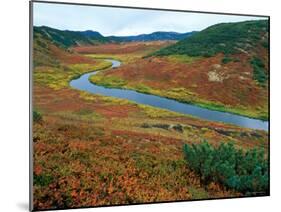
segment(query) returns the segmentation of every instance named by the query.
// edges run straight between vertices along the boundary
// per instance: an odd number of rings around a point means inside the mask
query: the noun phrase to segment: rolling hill
[[[110,41],[99,33],[92,31],[76,31],[64,30],[60,30],[45,26],[40,26],[42,27],[34,27],[34,32],[35,34],[39,34],[43,37],[47,38],[57,45],[61,47],[66,48],[73,46],[90,45],[94,45],[98,43],[102,43]]]
[[[48,32],[41,29],[36,28],[34,31],[33,48],[33,56],[34,68],[42,66],[57,68],[61,66],[61,64],[68,63],[66,64],[84,63],[88,63],[90,64],[94,62],[88,58],[78,54],[67,48],[71,43],[78,42],[74,39],[70,39],[69,37],[64,34],[69,35],[68,33],[62,34],[58,33],[54,34],[55,33],[53,29],[48,29]],[[85,43],[87,41],[84,37],[80,37],[80,41],[83,38]],[[52,36],[47,33],[51,31]],[[55,36],[56,40],[51,39]],[[90,34],[86,36],[91,36]]]
[[[175,44],[155,52],[153,55],[160,56],[178,54],[192,56],[212,56],[218,53],[230,54],[241,53],[251,54],[257,51],[260,46],[267,48],[268,46],[268,21],[264,20],[260,20],[256,21],[249,21],[233,23],[223,23],[214,25],[207,28],[180,41]]]

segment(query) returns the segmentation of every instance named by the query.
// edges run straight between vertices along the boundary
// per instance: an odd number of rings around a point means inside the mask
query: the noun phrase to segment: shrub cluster
[[[230,189],[233,189],[246,195],[255,194],[264,194],[268,193],[269,178],[268,173],[268,161],[265,157],[263,150],[254,149],[246,151],[242,151],[241,149],[236,149],[232,143],[222,144],[217,148],[213,147],[205,141],[197,145],[192,145],[184,144],[184,153],[188,166],[200,176],[203,183],[207,184],[211,182],[216,182]]]
[[[229,63],[229,62],[233,61],[233,59],[229,57],[225,57],[222,59],[222,63],[225,64]]]
[[[42,121],[42,117],[41,113],[35,110],[34,112],[33,110],[33,122],[38,122]]]
[[[264,85],[267,80],[267,76],[265,70],[265,66],[261,59],[260,59],[256,57],[251,60],[251,64],[253,68],[253,74],[254,80],[258,81],[258,83],[262,84],[260,85]]]
[[[45,186],[49,185],[53,180],[53,177],[50,175],[38,175],[34,174],[34,179],[33,177],[34,183],[34,185]]]

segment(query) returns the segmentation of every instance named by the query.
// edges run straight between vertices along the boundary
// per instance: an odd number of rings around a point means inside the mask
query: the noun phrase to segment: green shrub
[[[254,149],[244,152],[240,149],[236,149],[232,143],[222,144],[217,148],[213,147],[206,142],[195,145],[184,144],[184,153],[188,166],[200,176],[203,183],[207,184],[211,182],[215,182],[219,183],[227,188],[235,190],[245,194],[261,193],[263,194],[268,193],[268,161],[265,159],[264,152],[260,150]]]
[[[269,48],[269,44],[268,41],[266,41],[262,43],[262,46],[267,49]]]
[[[37,111],[33,111],[33,122],[38,122],[42,121],[42,117],[41,113]]]
[[[222,63],[225,64],[229,63],[229,62],[233,61],[233,59],[229,57],[225,57],[222,59]]]
[[[51,175],[47,175],[43,174],[44,175],[34,175],[34,185],[45,186],[49,185],[53,180],[53,177]]]
[[[268,77],[267,77],[265,69],[265,66],[262,60],[258,58],[257,59],[256,57],[251,60],[251,64],[253,68],[253,74],[254,80],[258,81],[259,84],[264,85],[267,80]]]

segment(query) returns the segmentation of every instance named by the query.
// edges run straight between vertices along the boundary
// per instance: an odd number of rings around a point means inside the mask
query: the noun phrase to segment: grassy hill
[[[72,64],[79,63],[92,64],[93,60],[91,59],[78,54],[70,49],[67,48],[67,43],[71,43],[65,39],[61,40],[52,40],[52,37],[51,37],[46,34],[44,34],[48,32],[43,32],[40,28],[40,31],[37,27],[34,31],[33,48],[33,56],[34,68],[42,66],[56,68],[62,68],[62,64]],[[63,37],[59,34],[55,36],[58,36]],[[92,33],[94,32],[89,32]]]
[[[102,43],[107,42],[110,40],[100,34],[100,33],[92,31],[78,31],[60,30],[44,26],[40,27],[34,27],[34,32],[35,34],[39,34],[43,37],[47,38],[57,45],[63,48],[67,48],[73,46],[90,45],[94,45],[98,43]]]
[[[265,48],[268,48],[268,20],[259,20],[257,21],[249,21],[234,23],[227,23],[217,24],[207,28],[206,29],[187,38],[180,41],[175,44],[155,52],[153,55],[160,56],[178,54],[186,55],[191,56],[212,56],[218,53],[230,54],[241,53],[249,53],[256,51],[256,47],[259,45]]]
[[[54,45],[50,39],[42,34],[37,31],[39,30],[35,30],[34,32],[33,47],[33,58],[34,66],[44,66],[42,65],[51,66],[55,66],[59,65],[59,61],[58,60],[52,52],[51,48],[49,48],[53,45]]]

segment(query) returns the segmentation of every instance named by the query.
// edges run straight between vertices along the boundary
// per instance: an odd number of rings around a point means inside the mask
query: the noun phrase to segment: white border
[[[0,118],[1,122],[0,145],[0,165],[1,169],[0,180],[0,211],[11,211],[15,212],[28,210],[28,161],[29,115],[29,103],[28,99],[29,93],[29,66],[28,53],[29,45],[28,41],[29,12],[29,5],[28,0],[12,0],[1,2],[1,34],[0,32],[1,40],[1,81],[0,85],[1,97],[1,103]],[[280,191],[281,171],[280,166],[281,156],[280,152],[281,148],[280,133],[280,117],[281,100],[280,96],[281,84],[280,58],[281,36],[280,22],[281,18],[279,2],[275,0],[269,0],[265,1],[257,0],[252,1],[238,0],[233,1],[225,0],[197,0],[195,1],[171,0],[84,0],[67,0],[70,2],[80,2],[85,3],[157,8],[192,10],[198,10],[214,12],[219,12],[253,14],[270,15],[271,19],[271,114],[271,196],[269,197],[207,201],[131,206],[85,209],[75,209],[75,211],[105,211],[121,211],[127,212],[133,210],[138,212],[144,210],[149,212],[157,210],[168,211],[210,211],[223,212],[227,211],[231,212],[243,211],[248,210],[257,212],[262,211],[276,211],[280,206]]]

